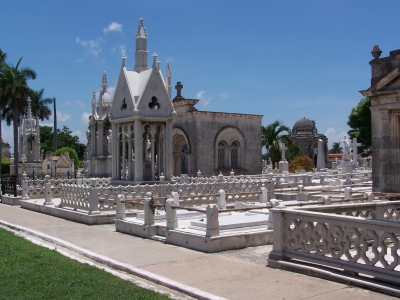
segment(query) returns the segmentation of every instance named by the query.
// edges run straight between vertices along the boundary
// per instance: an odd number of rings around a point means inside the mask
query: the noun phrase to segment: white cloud
[[[87,127],[89,123],[88,124],[89,120],[89,116],[92,114],[85,112],[84,111],[81,117],[81,120],[82,124],[86,125]]]
[[[68,101],[63,101],[63,105],[65,106],[69,106],[71,103]]]
[[[343,140],[344,136],[347,136],[347,132],[341,132],[337,134],[336,130],[334,128],[330,127],[324,134],[328,139],[328,146],[329,150],[331,148],[333,143],[336,142],[340,142]]]
[[[119,48],[120,48],[121,56],[126,56],[126,45],[124,44],[125,45],[120,45]]]
[[[63,113],[59,111],[57,111],[57,121],[65,122],[66,121],[69,119],[70,119],[70,115],[66,113]]]
[[[104,33],[111,32],[122,32],[122,24],[120,24],[116,22],[112,22],[107,28],[103,29]]]
[[[78,136],[80,142],[86,144],[87,142],[86,134],[85,136],[80,130],[77,130],[73,132],[72,133],[73,136]]]
[[[108,86],[107,89],[108,93],[109,92],[111,99],[113,99],[113,96],[115,92],[116,87],[114,86]]]
[[[83,104],[83,102],[79,100],[76,100],[73,102],[77,104],[82,108],[86,106],[84,102]]]
[[[99,38],[95,40],[86,40],[88,41],[81,40],[78,36],[76,39],[76,42],[86,49],[87,53],[88,54],[92,55],[94,57],[98,55],[102,50],[100,46],[100,43],[104,40],[101,38]]]
[[[223,93],[222,94],[221,92],[220,97],[225,99],[229,98],[229,94]]]
[[[205,95],[206,91],[202,90],[196,94],[196,98],[202,101],[200,102],[204,108],[205,107],[208,106],[208,105],[212,99],[211,97],[206,97]]]

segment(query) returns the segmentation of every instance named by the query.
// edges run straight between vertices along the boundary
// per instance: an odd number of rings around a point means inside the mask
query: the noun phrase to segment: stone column
[[[167,121],[166,126],[166,144],[165,155],[166,163],[165,176],[167,180],[171,180],[171,179],[173,172],[172,166],[173,162],[173,147],[172,143],[173,133],[173,126],[172,119],[171,121]]]
[[[121,170],[120,172],[121,166],[120,149],[121,145],[121,141],[119,133],[118,133],[116,137],[115,158],[116,164],[115,162],[116,174],[116,179],[121,179]]]
[[[114,140],[110,140],[109,143],[114,143],[113,147],[112,145],[111,147],[111,151],[110,155],[112,156],[111,161],[112,161],[111,166],[112,164],[112,173],[111,175],[112,179],[116,179],[117,177],[116,167],[117,165],[117,157],[116,153],[117,148],[115,144],[115,140],[117,139],[117,129],[116,131],[117,125],[114,123],[112,123],[112,136]]]
[[[207,220],[206,227],[206,237],[211,237],[220,235],[219,234],[219,222],[218,218],[219,210],[217,206],[215,205],[211,208],[209,204],[206,209]]]
[[[167,223],[167,230],[173,230],[177,228],[178,228],[178,223],[176,209],[174,209],[170,206],[173,206],[175,203],[173,199],[167,199],[166,202],[165,206]]]
[[[91,156],[95,156],[96,154],[96,125],[94,121],[91,121],[91,152]],[[91,119],[93,119],[95,117],[92,115]]]
[[[151,180],[154,181],[155,179],[155,160],[154,158],[155,154],[154,147],[155,139],[153,138],[151,138],[151,173],[152,171]]]
[[[121,153],[122,161],[122,178],[120,179],[125,179],[126,181],[126,133],[123,126],[122,141],[122,155]]]
[[[89,197],[89,215],[95,215],[100,214],[100,211],[98,209],[99,205],[99,201],[98,188],[96,187],[97,179],[95,178],[91,178],[90,180]]]
[[[134,181],[142,181],[143,179],[143,156],[142,152],[143,146],[143,142],[141,125],[141,121],[137,119],[135,119],[134,124],[134,129],[135,149],[135,168]]]
[[[128,125],[128,178],[126,179],[131,180],[132,180],[132,167],[131,169],[132,161],[132,136],[131,127],[132,126]]]
[[[99,122],[98,125],[98,131],[97,148],[97,154],[98,156],[102,156],[104,155],[103,150],[103,142],[104,128],[104,124],[101,122]],[[99,172],[101,171],[99,170],[98,170]]]
[[[53,205],[52,201],[51,188],[50,177],[51,176],[47,175],[45,177],[45,182],[44,186],[45,190],[45,200],[44,205]]]

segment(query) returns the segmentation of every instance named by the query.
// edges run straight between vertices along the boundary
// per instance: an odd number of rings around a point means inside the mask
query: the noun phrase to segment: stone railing
[[[60,189],[61,187],[61,201],[59,207],[62,208],[72,208],[75,210],[82,210],[89,211],[90,207],[89,198],[89,186],[84,185],[68,184],[61,184]]]
[[[297,259],[311,263],[333,267],[357,274],[365,274],[383,280],[400,284],[400,268],[399,264],[400,232],[399,213],[400,201],[365,203],[337,207],[333,205],[320,208],[300,209],[286,209],[282,208],[272,209],[274,228],[274,235],[273,250],[269,256],[269,267],[280,267],[280,262],[293,259]],[[375,219],[364,218],[365,214],[358,214],[363,211],[369,211],[368,216]],[[349,212],[354,216],[341,215]]]
[[[59,198],[61,195],[61,184],[67,184],[90,185],[90,179],[85,178],[77,179],[50,179],[52,194],[53,198]],[[39,179],[34,180],[31,179],[27,180],[28,184],[28,195],[30,199],[44,198],[44,186],[47,181]],[[101,187],[106,186],[110,184],[110,178],[96,178],[96,186]]]

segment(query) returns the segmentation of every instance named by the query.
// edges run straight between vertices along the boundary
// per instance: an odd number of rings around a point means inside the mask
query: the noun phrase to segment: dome
[[[292,130],[294,131],[298,129],[307,130],[312,130],[315,126],[314,122],[304,117],[305,118],[300,119],[297,121],[295,123]]]
[[[105,91],[101,98],[102,102],[105,103],[110,103],[111,101],[111,99],[110,94],[106,91]]]

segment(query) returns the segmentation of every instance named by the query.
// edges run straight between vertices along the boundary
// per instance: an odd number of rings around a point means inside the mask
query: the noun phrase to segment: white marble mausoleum
[[[92,113],[88,135],[87,159],[86,164],[90,176],[112,176],[112,182],[117,184],[133,182],[158,181],[162,174],[168,182],[172,177],[184,174],[195,176],[199,170],[205,176],[216,175],[220,173],[227,174],[233,169],[236,174],[261,174],[261,115],[200,111],[194,107],[200,101],[196,99],[187,99],[182,96],[183,85],[179,81],[175,86],[177,94],[172,101],[171,88],[171,70],[167,61],[165,80],[160,69],[160,62],[154,52],[151,66],[148,66],[147,36],[143,21],[140,19],[136,39],[135,65],[132,70],[126,66],[126,58],[122,56],[122,63],[114,95],[112,101],[107,89],[107,76],[103,74],[101,89],[97,100],[94,92],[92,99]]]

